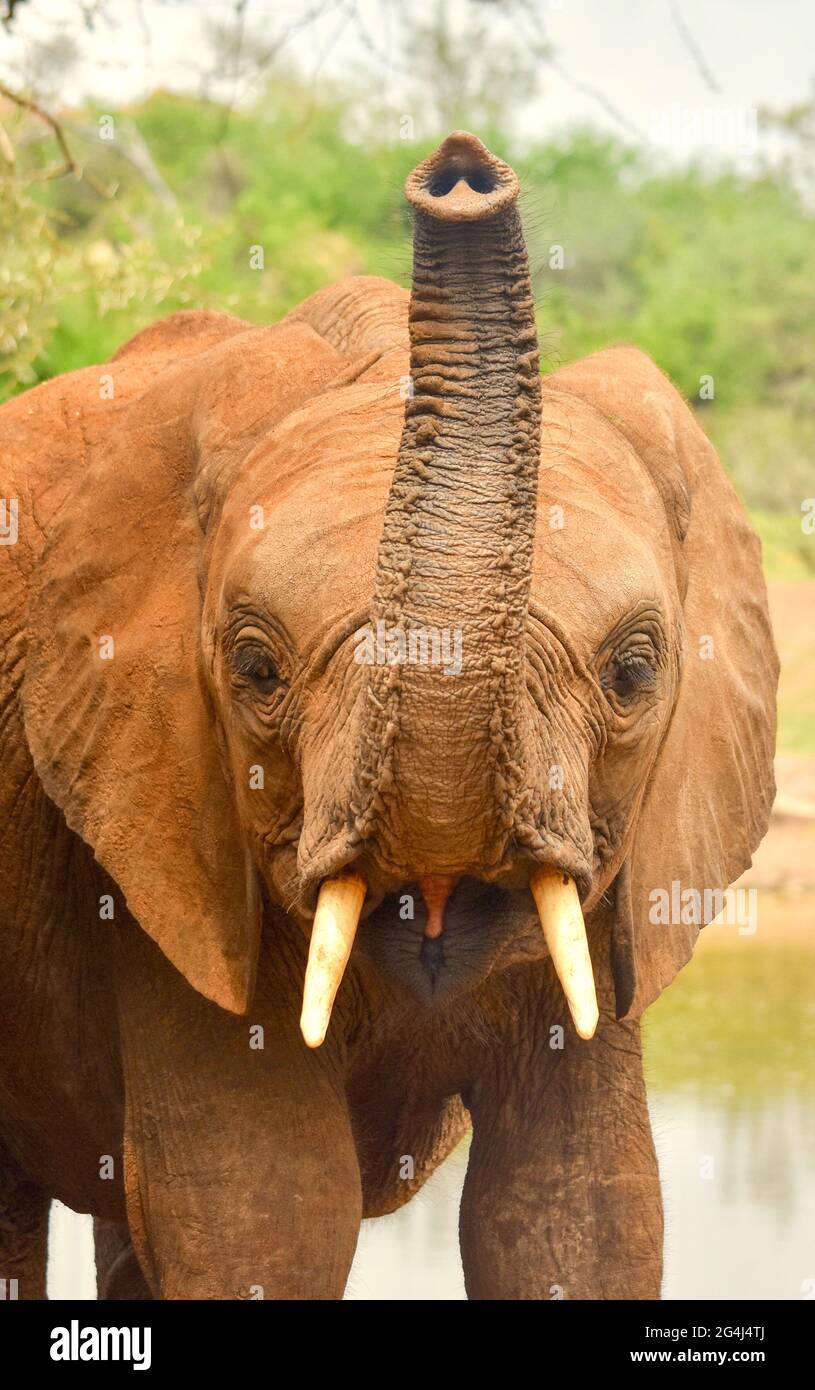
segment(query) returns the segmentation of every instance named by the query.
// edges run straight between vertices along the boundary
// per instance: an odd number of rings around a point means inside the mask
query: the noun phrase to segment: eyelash
[[[277,684],[283,684],[277,668],[268,653],[262,648],[248,644],[244,644],[236,649],[233,659],[233,667],[235,674],[248,681],[260,684],[268,683],[270,688],[267,693],[271,693]],[[264,668],[268,668],[269,675],[260,677],[259,672]]]
[[[628,657],[624,656],[612,658],[608,666],[602,682],[606,688],[611,690],[618,698],[623,699],[639,694],[654,687],[656,673],[651,663],[644,657],[632,654]],[[624,689],[618,690],[616,686],[618,681],[624,685]]]

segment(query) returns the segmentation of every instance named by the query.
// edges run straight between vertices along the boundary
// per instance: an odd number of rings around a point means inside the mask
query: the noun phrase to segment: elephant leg
[[[658,1171],[647,1110],[638,1023],[617,1023],[601,998],[601,1020],[593,1041],[579,1040],[566,1016],[562,994],[548,962],[546,988],[527,1001],[513,1048],[493,1057],[467,1100],[472,1115],[474,1135],[460,1215],[460,1235],[467,1293],[471,1299],[533,1300],[548,1299],[657,1299],[661,1289],[663,1225]],[[563,1025],[562,1051],[557,1046],[560,1035],[553,1027]]]
[[[0,1300],[42,1300],[46,1298],[46,1268],[50,1199],[39,1186],[27,1178],[4,1146],[0,1143]]]
[[[137,1256],[150,1284],[162,1299],[341,1299],[354,1254],[361,1220],[361,1182],[345,1096],[342,1060],[331,1039],[316,1053],[306,1048],[298,1031],[299,986],[304,970],[305,943],[278,938],[261,961],[255,998],[246,1018],[228,1014],[193,991],[141,931],[123,931],[117,978],[126,1093],[125,1164],[128,1222]]]
[[[145,1301],[153,1299],[153,1294],[144,1276],[135,1253],[128,1228],[125,1224],[97,1218],[94,1222],[94,1236],[97,1279],[98,1300],[131,1300]]]

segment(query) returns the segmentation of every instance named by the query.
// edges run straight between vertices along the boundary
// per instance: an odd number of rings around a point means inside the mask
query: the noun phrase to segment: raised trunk
[[[472,136],[459,131],[411,174],[405,190],[415,209],[414,264],[410,316],[412,398],[407,401],[405,422],[381,539],[372,616],[378,643],[376,661],[369,673],[360,775],[356,800],[357,828],[365,839],[374,839],[388,865],[410,873],[460,873],[498,863],[511,831],[522,786],[519,728],[524,702],[524,643],[536,510],[540,414],[539,360],[527,256],[517,210],[516,175]]]

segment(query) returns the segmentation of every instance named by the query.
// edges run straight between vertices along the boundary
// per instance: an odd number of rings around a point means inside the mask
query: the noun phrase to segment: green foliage
[[[94,130],[71,133],[71,152],[78,165],[57,177],[46,177],[65,163],[52,138],[41,140],[31,117],[17,117],[5,148],[15,153],[15,163],[0,159],[0,399],[56,374],[105,359],[133,332],[170,310],[199,302],[190,285],[200,277],[207,261],[207,234],[197,222],[188,222],[174,200],[158,204],[153,192],[119,154],[105,152]],[[23,158],[17,159],[13,144],[18,143]]]
[[[27,197],[17,181],[5,169],[0,182],[0,205],[3,209],[0,224],[0,359],[8,390],[29,385],[38,379],[33,364],[43,352],[56,327],[57,316],[51,301],[58,244],[45,213]]]
[[[762,555],[764,571],[769,580],[802,581],[815,579],[815,535],[807,534],[802,530],[802,513],[754,509],[750,513],[751,521],[762,542]],[[813,481],[810,476],[810,488],[813,489]]]
[[[560,144],[537,149],[520,171],[531,200],[539,199],[532,240],[542,337],[552,366],[618,341],[634,342],[652,356],[694,404],[745,500],[763,508],[795,509],[810,491],[815,424],[811,406],[815,381],[810,286],[815,272],[815,220],[785,175],[747,178],[728,173],[705,175],[698,170],[656,174],[635,154],[580,132]],[[566,267],[560,271],[549,269],[552,247],[563,246]]]

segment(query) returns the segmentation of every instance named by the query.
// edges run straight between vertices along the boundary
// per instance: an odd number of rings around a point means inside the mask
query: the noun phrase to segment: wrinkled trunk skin
[[[516,176],[472,136],[454,135],[408,179],[407,194],[416,207],[413,281],[410,314],[412,399],[407,400],[405,423],[381,539],[372,618],[388,636],[398,629],[408,642],[441,635],[444,661],[410,660],[370,667],[356,812],[358,833],[376,842],[383,860],[401,874],[482,872],[498,863],[510,836],[522,787],[520,722],[524,711],[524,640],[535,524],[540,418],[539,358],[527,257],[515,201]]]

